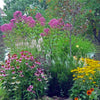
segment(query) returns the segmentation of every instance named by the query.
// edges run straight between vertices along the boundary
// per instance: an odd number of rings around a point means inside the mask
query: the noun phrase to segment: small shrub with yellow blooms
[[[85,63],[83,65],[83,67],[78,67],[75,69],[71,70],[72,74],[73,72],[73,77],[74,83],[72,89],[70,91],[72,92],[71,97],[73,98],[77,97],[81,99],[79,100],[87,100],[85,99],[91,100],[95,99],[96,100],[99,98],[100,94],[99,91],[100,93],[100,88],[99,90],[100,86],[100,61],[87,58],[82,58],[78,61]]]

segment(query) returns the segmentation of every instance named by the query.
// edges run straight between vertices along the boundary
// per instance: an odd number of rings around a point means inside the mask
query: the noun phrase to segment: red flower
[[[91,88],[90,90],[91,92],[94,91],[94,88]]]
[[[91,95],[92,91],[91,93],[91,90],[87,90],[87,95]]]
[[[78,97],[75,97],[74,100],[78,100]]]

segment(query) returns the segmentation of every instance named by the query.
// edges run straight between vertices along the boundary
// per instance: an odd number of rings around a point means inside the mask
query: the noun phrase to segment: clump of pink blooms
[[[35,17],[37,20],[38,22],[39,20],[39,23],[43,26],[45,26],[45,22],[46,22],[45,18],[40,14],[42,13],[37,13]]]
[[[14,11],[13,17],[14,18],[10,20],[10,23],[2,25],[0,28],[2,28],[0,30],[3,32],[7,33],[11,32],[13,28],[16,28],[16,23],[22,22],[23,24],[27,24],[28,26],[32,28],[36,26],[37,23],[40,23],[41,26],[45,26],[46,22],[45,18],[43,17],[41,13],[37,13],[35,17],[36,18],[36,22],[31,16],[22,15],[22,12],[18,11],[16,11],[15,13]],[[56,29],[64,30],[68,30],[68,31],[72,30],[72,24],[70,23],[64,23],[63,19],[62,18],[58,19],[54,19],[56,18],[52,19],[51,19],[48,24],[50,26],[50,28],[46,28],[43,29],[45,30],[41,33],[40,34],[41,37],[47,36],[50,32],[50,29],[51,28]],[[21,63],[21,58],[20,61]]]
[[[49,23],[47,24],[49,24],[51,28],[62,28],[63,25],[64,27],[64,22],[61,18],[59,19],[51,19]]]
[[[72,30],[72,24],[68,23],[66,23],[63,28],[65,30],[70,30],[68,31]]]
[[[4,32],[12,31],[12,26],[10,22],[9,24],[5,24],[1,26],[1,31]]]
[[[12,29],[16,27],[16,23],[23,22],[24,25],[24,23],[28,24],[29,27],[33,28],[34,27],[36,23],[34,19],[30,16],[26,17],[28,16],[22,15],[22,12],[20,11],[16,11],[15,13],[14,11],[13,17],[14,18],[10,20],[10,23],[2,25],[0,28],[1,28],[1,31],[7,33],[12,31]]]
[[[33,85],[30,85],[27,89],[27,91],[34,93],[36,92],[33,90],[31,89],[33,89]]]
[[[40,36],[43,36],[41,37],[48,35],[50,33],[50,29],[48,28],[44,28],[44,33],[41,33]]]
[[[8,58],[7,60],[6,60],[4,65],[1,66],[0,72],[0,76],[4,77],[5,80],[5,77],[10,77],[8,76],[20,78],[26,77],[25,75],[26,71],[30,73],[31,71],[31,74],[35,77],[33,77],[32,76],[32,80],[36,81],[40,82],[45,80],[46,76],[45,78],[44,69],[42,68],[38,68],[41,66],[41,62],[40,62],[36,60],[35,59],[32,54],[28,51],[22,51],[21,50],[20,55],[14,54],[11,56],[9,53]],[[30,85],[27,89],[27,91],[34,93],[36,92],[32,90],[33,88],[33,87],[34,83],[32,83],[33,85]],[[35,80],[33,79],[34,78],[35,78]]]

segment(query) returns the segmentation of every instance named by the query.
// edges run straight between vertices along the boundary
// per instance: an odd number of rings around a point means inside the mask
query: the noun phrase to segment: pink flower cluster
[[[37,13],[35,17],[38,21],[39,19],[40,18],[42,17],[41,13]]]
[[[26,17],[28,16],[23,16],[22,18],[26,24],[28,24],[29,27],[34,27],[36,23],[34,19],[30,16]]]
[[[22,18],[22,12],[20,11],[16,11],[15,13],[14,11],[13,18],[17,20],[18,20]]]
[[[43,78],[44,80],[46,78],[44,74],[44,69],[40,68],[35,69],[37,70],[34,74],[37,78],[37,80],[41,82]]]
[[[72,30],[72,24],[68,23],[66,23],[63,28],[65,30],[70,30],[68,31]]]
[[[28,17],[24,15],[23,16],[21,11],[16,11],[15,13],[14,11],[13,17],[14,18],[10,20],[10,23],[2,25],[0,28],[1,31],[7,33],[10,31],[11,32],[13,28],[17,27],[16,26],[16,23],[23,22],[27,24],[28,24],[29,27],[34,27],[36,23],[34,19],[32,17],[28,16]]]
[[[33,89],[33,85],[30,85],[27,89],[27,91],[34,93],[36,92],[31,89]]]
[[[32,52],[26,51],[21,51],[20,54],[12,54],[14,55],[8,54],[8,58],[5,62],[5,64],[1,66],[0,72],[0,76],[2,76],[2,80],[6,81],[10,81],[10,80],[6,80],[9,78],[7,77],[11,77],[11,82],[13,80],[14,83],[17,84],[16,81],[16,79],[21,82],[22,81],[26,79],[27,77],[29,80],[30,81],[26,83],[29,85],[27,88],[25,87],[27,91],[30,91],[28,92],[36,94],[36,91],[33,91],[37,88],[38,88],[38,85],[42,84],[45,85],[47,79],[43,68],[40,68],[41,64],[41,62],[40,62],[36,59],[35,59],[31,53]],[[38,84],[36,88],[35,86],[35,89],[33,86],[35,85],[36,87],[35,83],[37,82]],[[22,83],[19,84],[23,85]],[[45,84],[44,82],[45,80]],[[25,78],[22,78],[23,77]]]
[[[5,24],[0,27],[2,32],[8,32],[12,31],[12,24],[10,22],[9,24]]]
[[[24,77],[23,72],[21,69],[20,64],[21,66],[21,61],[23,64],[22,60],[24,60],[24,59],[29,61],[33,61],[34,59],[34,58],[30,52],[26,51],[21,51],[20,53],[21,55],[19,59],[17,54],[13,54],[11,57],[9,53],[8,57],[10,57],[5,61],[5,65],[2,65],[1,67],[1,71],[0,76],[5,76],[8,74],[6,73],[8,70],[13,74],[19,74],[20,77]],[[14,68],[14,66],[12,66],[12,63],[16,62],[18,63],[17,64]],[[34,66],[35,68],[35,65]],[[5,73],[4,74],[4,72],[5,72]],[[16,64],[16,63],[15,63],[15,64]]]
[[[44,28],[44,33],[41,33],[40,36],[43,36],[41,37],[48,35],[50,33],[50,29],[48,28]]]
[[[49,20],[51,21],[47,24],[49,24],[51,28],[58,28],[58,29],[64,26],[64,22],[61,18],[59,19],[55,19]]]
[[[42,13],[37,13],[35,17],[39,22],[41,25],[41,26],[45,26],[45,22],[46,22],[45,18],[40,14]]]

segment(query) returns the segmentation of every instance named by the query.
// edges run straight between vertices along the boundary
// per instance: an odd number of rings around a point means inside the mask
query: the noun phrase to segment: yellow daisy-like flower
[[[77,48],[79,48],[79,45],[76,45]]]

